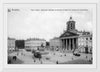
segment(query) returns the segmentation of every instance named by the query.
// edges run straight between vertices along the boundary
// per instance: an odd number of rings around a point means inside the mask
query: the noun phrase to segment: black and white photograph
[[[93,64],[93,10],[89,8],[85,9],[76,9],[58,8],[36,8],[8,8],[6,14],[7,12],[7,64],[67,64],[89,64],[89,65]]]

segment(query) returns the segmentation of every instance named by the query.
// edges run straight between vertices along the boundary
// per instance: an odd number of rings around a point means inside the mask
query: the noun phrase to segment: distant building
[[[35,38],[31,38],[26,40],[25,41],[25,49],[33,49],[41,47],[41,46],[44,47],[46,46],[46,40],[42,39]]]
[[[50,40],[50,48],[54,50],[56,50],[60,48],[61,48],[61,42],[59,38],[57,37],[56,37]]]
[[[9,38],[8,36],[8,50],[15,50],[15,41],[17,41],[13,38]]]

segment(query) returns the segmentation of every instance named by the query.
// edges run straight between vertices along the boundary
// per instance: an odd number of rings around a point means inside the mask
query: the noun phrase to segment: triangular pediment
[[[78,34],[73,32],[67,31],[63,33],[60,37],[60,38],[65,37],[69,37],[76,36],[80,36]]]

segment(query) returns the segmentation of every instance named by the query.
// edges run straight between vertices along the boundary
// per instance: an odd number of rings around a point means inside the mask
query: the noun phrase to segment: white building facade
[[[45,47],[46,45],[46,40],[42,39],[37,39],[35,38],[31,39],[33,38],[25,40],[25,49],[36,49],[42,46]]]
[[[15,50],[15,41],[17,41],[13,38],[8,38],[8,50]]]
[[[56,37],[56,38],[51,39],[50,42],[50,48],[54,50],[60,49],[61,47],[61,43],[60,39]]]

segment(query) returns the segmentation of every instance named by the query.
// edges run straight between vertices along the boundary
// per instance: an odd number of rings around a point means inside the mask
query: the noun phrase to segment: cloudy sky
[[[80,11],[82,10],[73,11],[67,10],[68,11],[63,10],[59,11],[37,11],[33,9],[9,9],[8,13],[7,14],[7,19],[8,23],[7,21],[8,25],[7,23],[8,27],[7,25],[8,29],[8,36],[11,37],[18,39],[36,38],[43,38],[47,40],[47,41],[52,38],[55,37],[56,37],[60,36],[63,32],[63,30],[66,30],[66,23],[69,19],[71,15],[74,21],[76,21],[76,29],[80,31],[81,30],[92,31],[92,11],[90,10],[89,9],[84,11],[85,10]]]

